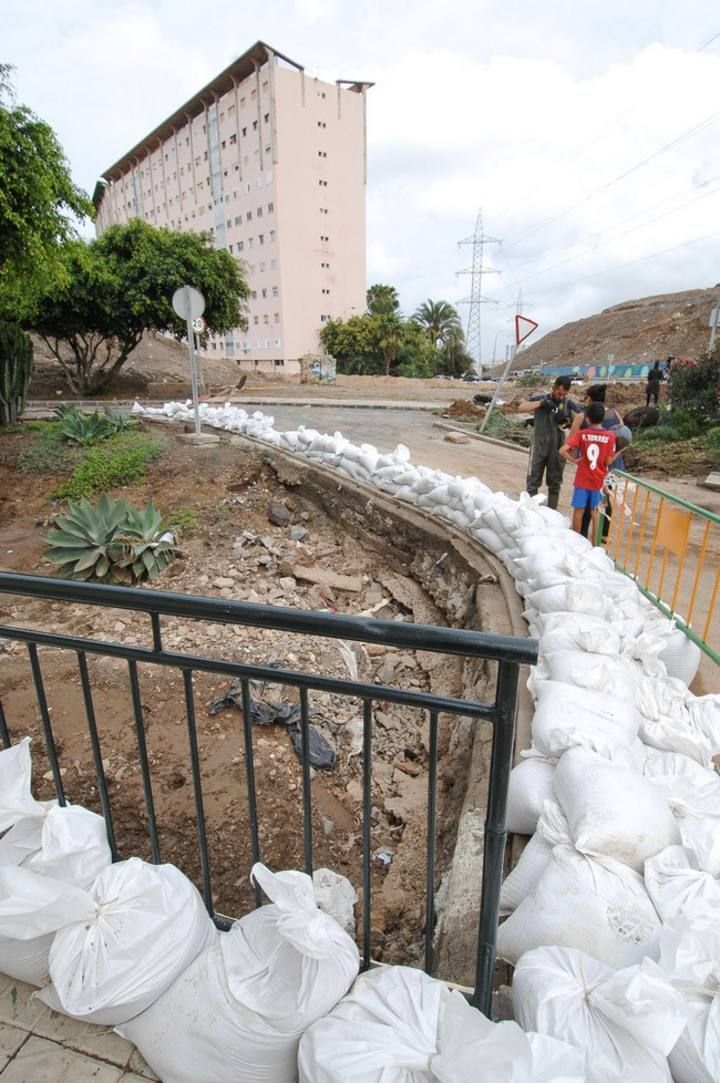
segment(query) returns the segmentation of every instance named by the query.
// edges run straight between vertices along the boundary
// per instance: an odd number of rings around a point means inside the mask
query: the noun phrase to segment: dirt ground
[[[444,616],[403,566],[382,559],[346,534],[294,485],[285,486],[257,451],[227,443],[196,452],[165,432],[166,455],[151,466],[146,483],[121,494],[138,506],[152,497],[165,514],[190,508],[198,514],[199,528],[180,539],[180,556],[153,584],[159,589],[351,614],[368,613],[390,619],[445,623]],[[407,962],[414,959],[423,922],[427,727],[421,711],[376,702],[372,801],[373,901],[373,952],[376,958]],[[165,648],[345,678],[356,670],[360,679],[461,695],[459,659],[249,628],[162,618]],[[234,705],[210,714],[207,706],[227,692],[230,679],[195,673],[194,688],[203,790],[216,911],[235,916],[251,903],[247,877],[251,863],[242,711]],[[151,768],[162,859],[175,863],[201,884],[182,677],[178,671],[142,663],[139,667],[144,732]],[[339,695],[311,691],[312,722],[337,754],[334,769],[313,771],[314,861],[347,875],[360,892],[362,704]],[[87,656],[120,857],[151,855],[126,660]],[[301,766],[285,727],[273,725],[252,730],[262,857],[274,869],[303,866]],[[52,574],[42,555],[42,536],[55,509],[47,500],[58,478],[21,475],[16,471],[16,455],[31,437],[23,433],[0,436],[0,570]],[[68,800],[100,811],[75,653],[40,647],[43,677]],[[125,612],[2,596],[0,600],[0,623],[151,646],[149,618]],[[0,697],[12,738],[33,733],[34,779],[38,798],[54,796],[26,649],[21,643],[0,642]],[[462,777],[449,728],[441,731],[440,821],[447,822]],[[252,685],[258,703],[297,704],[297,689]],[[322,573],[338,573],[356,580],[348,590],[306,580],[303,575],[323,579]],[[453,833],[440,829],[437,871],[441,874],[451,855]],[[288,525],[276,526],[267,519],[271,502],[288,509]]]

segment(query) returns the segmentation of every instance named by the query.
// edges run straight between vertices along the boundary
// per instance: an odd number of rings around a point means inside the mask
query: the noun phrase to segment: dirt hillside
[[[542,364],[584,364],[607,363],[609,353],[613,354],[615,363],[643,363],[672,356],[695,357],[707,347],[709,332],[708,322],[712,308],[720,303],[720,284],[710,288],[657,295],[630,301],[608,308],[593,316],[569,323],[548,334],[518,354],[514,368],[522,369]]]

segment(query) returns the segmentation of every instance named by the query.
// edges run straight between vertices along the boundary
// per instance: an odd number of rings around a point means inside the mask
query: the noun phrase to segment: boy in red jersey
[[[610,466],[620,452],[616,452],[614,432],[601,428],[605,413],[603,403],[593,402],[586,411],[586,418],[590,427],[576,431],[558,451],[562,458],[577,465],[572,501],[573,513],[572,527],[578,534],[582,532],[583,513],[587,508],[592,513],[592,539],[597,535],[597,508],[601,501],[603,485]]]

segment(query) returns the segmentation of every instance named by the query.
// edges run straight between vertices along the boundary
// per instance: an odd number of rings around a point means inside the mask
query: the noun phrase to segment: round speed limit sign
[[[205,331],[206,327],[206,323],[203,317],[197,317],[192,320],[192,326],[193,330],[196,334],[201,335]]]

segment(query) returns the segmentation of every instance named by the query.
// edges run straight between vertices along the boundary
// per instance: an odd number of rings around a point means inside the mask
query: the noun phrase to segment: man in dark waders
[[[565,464],[558,451],[565,438],[565,430],[569,430],[574,413],[582,412],[580,406],[567,397],[572,383],[568,376],[558,376],[549,394],[543,393],[533,395],[519,405],[519,412],[533,413],[533,437],[530,449],[526,490],[531,495],[537,494],[545,476],[548,492],[548,508],[557,509]]]

